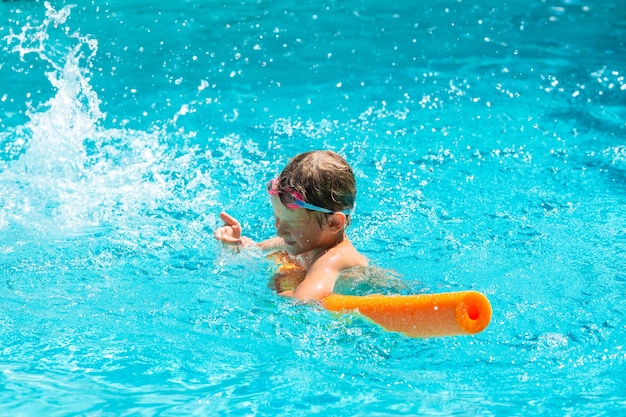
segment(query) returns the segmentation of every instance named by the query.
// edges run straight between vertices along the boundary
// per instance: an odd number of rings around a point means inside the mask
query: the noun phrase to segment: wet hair
[[[302,153],[293,158],[279,175],[277,187],[278,191],[291,189],[300,193],[306,202],[336,212],[353,209],[355,204],[356,196],[356,182],[352,169],[344,158],[335,152],[323,150]],[[348,222],[350,217],[348,214]]]

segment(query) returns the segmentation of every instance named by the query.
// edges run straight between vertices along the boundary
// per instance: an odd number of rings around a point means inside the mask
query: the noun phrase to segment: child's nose
[[[280,234],[281,227],[281,223],[279,219],[275,219],[274,225],[278,235],[279,234]]]
[[[281,223],[278,219],[277,221],[276,219],[275,226],[277,233],[277,235],[282,237],[288,233],[288,228],[286,224],[285,223]]]

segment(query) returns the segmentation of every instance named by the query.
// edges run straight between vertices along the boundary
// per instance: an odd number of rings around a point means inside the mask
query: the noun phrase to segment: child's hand
[[[225,212],[220,212],[220,218],[224,221],[225,225],[217,229],[216,229],[214,233],[217,240],[225,244],[230,245],[234,245],[238,246],[242,245],[241,231],[242,232],[240,223],[234,218]]]

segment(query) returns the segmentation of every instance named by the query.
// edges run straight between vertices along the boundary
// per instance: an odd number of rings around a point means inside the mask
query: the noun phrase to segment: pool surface
[[[0,7],[0,414],[15,416],[347,415],[354,416],[426,415],[487,416],[613,416],[626,408],[626,6],[617,1],[465,1],[383,2],[367,0],[289,1],[195,1],[170,3],[116,0],[79,5],[58,1],[4,1]],[[417,339],[386,331],[358,317],[332,315],[318,307],[280,298],[268,287],[273,265],[259,252],[232,253],[213,240],[221,209],[241,219],[246,235],[258,240],[274,235],[272,213],[263,184],[277,174],[295,154],[312,149],[332,149],[342,154],[354,168],[358,186],[357,209],[348,233],[356,247],[379,267],[397,272],[405,294],[474,290],[487,294],[494,310],[490,327],[475,336]]]

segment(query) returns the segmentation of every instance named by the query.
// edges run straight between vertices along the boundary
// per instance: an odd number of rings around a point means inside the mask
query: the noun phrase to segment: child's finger
[[[230,236],[226,236],[220,239],[219,237],[218,240],[224,244],[229,245],[238,246],[242,245],[242,243],[241,239],[238,239]]]
[[[233,236],[229,226],[226,227],[223,227],[216,230],[214,234],[217,240],[225,244],[232,245],[241,245],[241,239],[237,236]]]
[[[220,217],[225,224],[232,227],[236,227],[240,229],[240,225],[238,221],[236,219],[225,212],[220,212]]]

